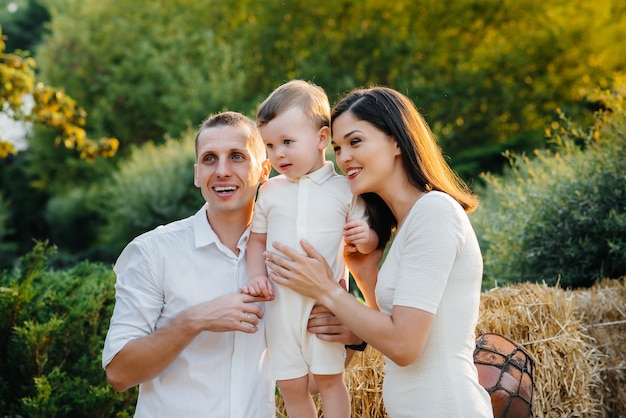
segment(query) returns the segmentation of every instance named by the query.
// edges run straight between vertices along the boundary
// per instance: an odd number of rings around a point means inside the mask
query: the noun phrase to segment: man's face
[[[242,126],[228,126],[224,125],[209,128],[202,131],[198,138],[197,153],[197,159],[194,169],[194,184],[201,189],[201,193],[208,204],[208,213],[234,214],[243,210],[247,211],[251,214],[258,185],[262,182],[266,181],[269,174],[269,162],[262,156],[255,152],[249,128]]]

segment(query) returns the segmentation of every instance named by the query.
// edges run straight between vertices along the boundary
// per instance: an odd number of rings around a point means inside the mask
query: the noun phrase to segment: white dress
[[[425,347],[419,358],[408,366],[400,367],[386,357],[383,397],[385,407],[392,418],[403,417],[493,417],[489,394],[479,383],[476,369],[473,362],[473,353],[475,346],[475,329],[478,317],[482,274],[482,257],[474,231],[464,210],[454,199],[442,192],[430,191],[416,202],[396,235],[378,276],[376,297],[380,311],[390,314],[394,305],[417,308],[435,314],[435,319]]]

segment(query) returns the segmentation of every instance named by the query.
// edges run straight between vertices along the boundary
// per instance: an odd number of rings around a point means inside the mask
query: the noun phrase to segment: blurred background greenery
[[[120,145],[115,156],[87,158],[75,148],[58,146],[57,132],[44,125],[34,124],[27,139],[28,148],[0,160],[0,267],[9,267],[33,246],[33,240],[47,240],[59,248],[54,262],[63,267],[84,259],[113,262],[124,244],[136,235],[159,224],[189,215],[203,202],[191,178],[192,150],[188,145],[195,129],[207,115],[228,109],[254,116],[257,105],[278,85],[293,77],[311,80],[325,88],[333,104],[343,93],[360,86],[385,85],[398,89],[413,99],[432,127],[451,166],[478,192],[488,197],[485,187],[490,175],[501,175],[513,157],[556,148],[546,132],[559,129],[564,115],[582,126],[594,125],[594,113],[607,104],[590,97],[595,90],[615,90],[614,74],[625,68],[626,3],[622,1],[456,0],[451,2],[425,1],[340,0],[335,2],[256,0],[221,1],[51,0],[4,0],[0,12],[0,22],[6,43],[4,55],[19,54],[35,60],[34,79],[67,94],[85,110],[84,128],[91,137],[116,137]]]
[[[158,225],[193,214],[203,202],[193,183],[193,132],[207,115],[224,110],[236,110],[253,117],[257,106],[274,88],[293,77],[313,81],[326,89],[332,103],[355,86],[386,85],[406,93],[424,114],[450,163],[479,195],[483,204],[470,216],[480,241],[485,263],[484,288],[520,281],[537,281],[569,287],[587,287],[601,278],[619,278],[626,274],[626,122],[624,118],[626,3],[622,0],[458,0],[443,2],[439,0],[338,0],[331,2],[268,0],[1,0],[0,19],[5,49],[0,52],[0,114],[19,120],[29,119],[19,111],[26,92],[42,91],[52,98],[28,124],[27,148],[15,152],[3,147],[4,129],[0,131],[0,199],[0,415],[89,417],[131,416],[135,393],[115,394],[106,383],[98,359],[114,300],[112,265],[123,246],[135,236]],[[89,138],[115,138],[120,148],[80,148],[77,133],[84,129]],[[58,115],[71,130],[62,137],[52,124]]]

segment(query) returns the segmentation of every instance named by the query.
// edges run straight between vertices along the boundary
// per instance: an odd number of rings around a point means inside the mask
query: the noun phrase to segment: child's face
[[[298,108],[294,106],[259,128],[268,153],[269,159],[274,169],[281,174],[293,179],[301,177],[322,167],[325,160],[324,151],[329,142],[329,127],[316,128],[313,122]]]

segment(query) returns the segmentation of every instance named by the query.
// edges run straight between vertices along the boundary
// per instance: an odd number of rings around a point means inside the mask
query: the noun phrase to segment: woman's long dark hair
[[[384,133],[394,138],[400,150],[405,171],[411,184],[422,191],[439,190],[451,196],[469,213],[478,206],[478,200],[463,181],[448,165],[428,125],[411,100],[395,90],[384,87],[373,87],[366,89],[356,89],[349,93],[335,105],[331,113],[331,123],[344,112],[350,112],[358,119],[368,122]],[[379,246],[385,246],[398,222],[387,204],[375,193],[365,193],[361,195],[367,204],[371,227],[376,231],[379,237]]]

